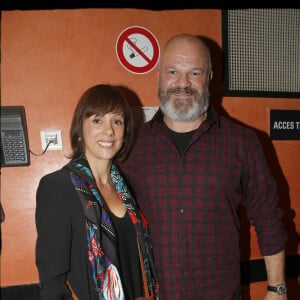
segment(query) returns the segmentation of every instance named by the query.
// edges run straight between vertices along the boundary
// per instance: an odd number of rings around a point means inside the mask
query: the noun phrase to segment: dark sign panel
[[[270,138],[273,140],[300,140],[300,110],[270,110]]]

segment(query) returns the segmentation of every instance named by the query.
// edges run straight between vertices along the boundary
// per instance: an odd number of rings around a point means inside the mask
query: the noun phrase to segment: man
[[[159,66],[159,82],[158,95],[160,103],[160,109],[153,118],[140,129],[134,148],[129,158],[121,167],[136,195],[137,199],[149,222],[153,240],[153,247],[160,285],[160,299],[165,300],[213,300],[240,299],[239,205],[245,206],[250,220],[256,229],[261,252],[264,257],[269,284],[276,291],[266,291],[265,299],[287,300],[285,292],[284,261],[284,248],[287,236],[281,222],[282,212],[278,206],[278,196],[274,180],[268,168],[258,141],[253,131],[217,114],[210,104],[209,97],[209,82],[212,78],[211,61],[209,50],[203,41],[192,35],[183,34],[171,38],[163,49]]]

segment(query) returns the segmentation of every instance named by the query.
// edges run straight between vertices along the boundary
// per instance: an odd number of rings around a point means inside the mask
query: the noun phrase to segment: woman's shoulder
[[[42,198],[46,199],[50,198],[53,203],[55,198],[61,204],[61,198],[66,199],[71,199],[77,195],[71,180],[70,175],[68,170],[62,167],[61,169],[54,171],[43,176],[40,180],[37,190],[37,198],[42,199]],[[69,201],[64,201],[65,204]]]
[[[62,168],[49,173],[44,175],[40,180],[40,184],[43,183],[53,183],[61,185],[64,185],[71,181],[70,180],[69,171],[64,168]]]

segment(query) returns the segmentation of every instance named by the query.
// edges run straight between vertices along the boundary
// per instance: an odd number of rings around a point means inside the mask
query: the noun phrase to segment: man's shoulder
[[[257,138],[258,140],[256,129],[246,124],[245,124],[238,120],[227,116],[219,116],[219,118],[217,130],[219,139],[243,147],[247,147],[251,145],[257,145]]]
[[[220,115],[219,119],[220,127],[224,129],[230,129],[240,131],[246,133],[253,134],[255,131],[255,129],[249,125],[246,124],[242,122],[237,119],[233,118],[234,117]]]
[[[153,134],[156,130],[157,124],[156,124],[151,120],[140,125],[136,132],[136,138],[139,139],[144,139],[146,135]]]

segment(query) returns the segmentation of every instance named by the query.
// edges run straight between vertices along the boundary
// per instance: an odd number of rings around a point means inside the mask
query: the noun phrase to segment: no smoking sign
[[[148,73],[157,65],[160,53],[159,46],[156,38],[153,33],[142,27],[134,26],[126,29],[119,35],[116,46],[116,50],[119,61],[124,68],[133,73],[140,74]]]

